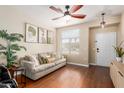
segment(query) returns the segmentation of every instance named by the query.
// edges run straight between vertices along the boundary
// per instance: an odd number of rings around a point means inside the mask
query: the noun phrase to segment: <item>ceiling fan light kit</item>
[[[67,15],[66,17],[65,15],[65,20],[68,21],[71,19],[71,16]]]
[[[57,20],[63,17],[66,17],[68,21],[72,16],[74,18],[83,19],[87,16],[83,14],[72,14],[74,13],[79,10],[79,9],[83,7],[83,5],[76,5],[72,6],[71,10],[69,5],[66,5],[65,7],[66,11],[64,12],[63,13],[62,9],[54,7],[55,6],[50,6],[49,8],[55,11],[55,12],[63,14],[64,15],[56,18],[51,19],[53,20]]]

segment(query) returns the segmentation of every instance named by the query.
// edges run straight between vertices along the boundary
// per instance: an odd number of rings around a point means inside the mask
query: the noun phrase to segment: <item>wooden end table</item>
[[[12,67],[12,69],[14,73],[12,77],[16,79],[19,85],[20,84],[24,84],[26,87],[26,77],[23,77],[23,75],[26,75],[26,71],[25,67]],[[21,80],[19,82],[18,78],[19,74],[21,76]],[[24,79],[23,80],[23,78],[24,78]]]

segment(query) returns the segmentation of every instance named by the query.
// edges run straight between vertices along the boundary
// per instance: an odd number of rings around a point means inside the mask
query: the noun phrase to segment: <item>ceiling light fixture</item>
[[[67,15],[66,17],[65,15],[65,20],[68,21],[71,19],[71,16]]]
[[[104,20],[105,13],[102,13],[101,16],[102,20],[100,24],[102,29],[103,27],[104,29],[106,22]]]
[[[66,22],[67,25],[70,21],[71,19],[72,18],[68,15],[66,16],[64,17],[66,18],[64,18]]]

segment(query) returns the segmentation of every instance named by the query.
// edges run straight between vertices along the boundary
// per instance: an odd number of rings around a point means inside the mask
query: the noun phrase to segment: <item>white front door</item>
[[[116,56],[113,46],[116,46],[116,32],[107,32],[105,33],[97,33],[96,35],[96,39],[95,37],[96,41],[96,64],[102,66],[109,66],[109,64],[110,64],[112,60],[114,60]]]

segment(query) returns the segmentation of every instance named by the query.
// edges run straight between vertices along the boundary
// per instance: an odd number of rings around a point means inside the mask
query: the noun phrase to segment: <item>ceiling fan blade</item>
[[[63,11],[59,8],[53,7],[55,6],[50,6],[49,8],[57,12],[58,13],[63,13]]]
[[[57,20],[65,16],[61,16],[61,17],[54,18],[51,20]]]
[[[84,6],[82,5],[76,5],[72,6],[72,8],[70,9],[70,13],[73,13],[80,9],[80,8]]]
[[[61,10],[63,9],[58,8],[58,11],[61,13],[65,13]]]
[[[80,14],[71,14],[71,17],[78,18],[82,19],[86,17],[86,15]]]

